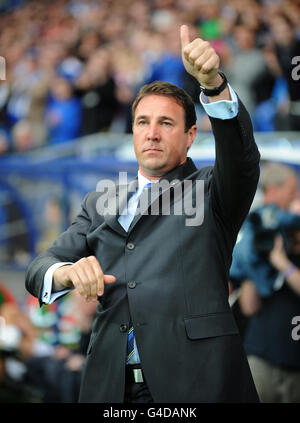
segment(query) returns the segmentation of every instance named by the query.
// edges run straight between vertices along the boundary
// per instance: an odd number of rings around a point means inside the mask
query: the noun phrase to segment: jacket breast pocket
[[[186,317],[184,320],[186,331],[188,338],[192,340],[197,339],[201,339],[221,336],[238,334],[239,332],[235,321],[233,316],[231,312],[221,312],[223,313],[218,313],[206,315]]]

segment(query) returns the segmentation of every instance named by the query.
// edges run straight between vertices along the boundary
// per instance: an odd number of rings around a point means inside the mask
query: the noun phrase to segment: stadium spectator
[[[81,135],[87,135],[108,130],[111,124],[117,108],[118,104],[115,91],[115,83],[111,73],[111,64],[109,51],[103,48],[99,48],[93,52],[75,84],[76,94],[81,98],[82,110],[82,122]]]
[[[239,92],[242,100],[247,106],[251,115],[256,107],[255,96],[254,83],[265,71],[266,66],[264,57],[262,51],[256,47],[256,36],[254,31],[250,27],[243,24],[239,24],[234,29],[234,39],[236,44],[237,50],[232,56],[232,60],[228,67],[227,72],[233,85],[236,87],[237,92]]]
[[[48,134],[50,144],[58,144],[73,140],[80,135],[81,128],[82,112],[81,104],[78,98],[73,93],[73,88],[71,84],[66,78],[56,77],[51,85],[50,97],[45,112],[45,122],[49,135]]]
[[[12,134],[12,147],[14,152],[19,153],[24,153],[30,151],[34,146],[34,136],[33,129],[29,121],[25,119],[21,119],[12,127],[11,136]]]
[[[275,42],[275,51],[288,87],[290,103],[289,109],[290,127],[291,130],[300,130],[300,85],[299,83],[300,71],[297,72],[297,69],[293,69],[299,62],[293,63],[294,58],[300,57],[300,41],[296,33],[292,22],[284,13],[273,16],[270,21],[270,26]]]
[[[165,81],[170,82],[178,86],[183,87],[183,81],[184,67],[182,63],[181,57],[180,42],[176,33],[178,26],[174,17],[171,21],[171,24],[167,25],[165,29],[161,31],[164,42],[164,50],[159,58],[157,62],[153,63],[149,78],[146,82],[147,84],[156,80],[161,80]]]

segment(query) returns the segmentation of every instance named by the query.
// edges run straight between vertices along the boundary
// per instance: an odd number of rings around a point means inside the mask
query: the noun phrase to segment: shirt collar
[[[166,174],[162,175],[161,179],[150,180],[144,176],[138,170],[138,190],[139,192],[143,190],[146,184],[159,182],[159,180],[164,179],[168,180],[170,182],[175,179],[179,179],[182,180],[187,177],[193,173],[198,170],[197,169],[191,158],[187,157],[187,160],[181,165],[173,169]]]
[[[159,181],[159,179],[153,180],[151,180],[147,178],[138,171],[138,190],[139,192],[143,190],[145,186],[149,183],[155,183]]]

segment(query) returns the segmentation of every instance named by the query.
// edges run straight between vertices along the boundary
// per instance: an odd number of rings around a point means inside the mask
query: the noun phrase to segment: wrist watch
[[[200,85],[200,88],[204,95],[209,96],[216,96],[218,95],[226,88],[227,84],[227,79],[225,75],[222,71],[218,71],[218,72],[221,76],[223,80],[222,84],[218,87],[212,89],[208,89]]]

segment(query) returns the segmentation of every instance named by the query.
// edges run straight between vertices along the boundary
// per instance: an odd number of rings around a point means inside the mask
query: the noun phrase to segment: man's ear
[[[187,148],[189,149],[191,146],[196,137],[197,133],[197,127],[198,126],[194,125],[190,127],[188,131],[188,139]]]

